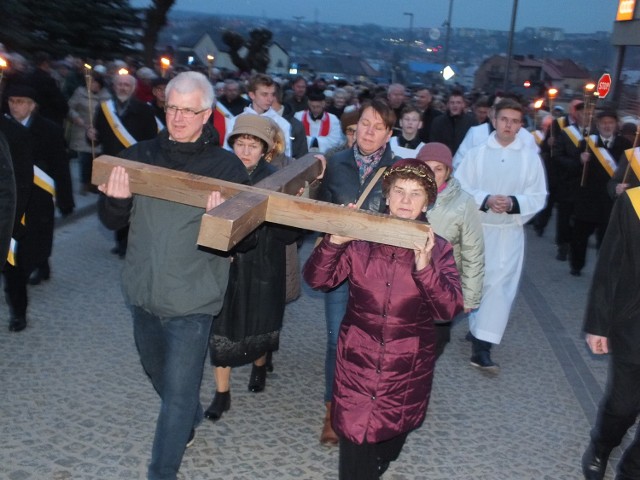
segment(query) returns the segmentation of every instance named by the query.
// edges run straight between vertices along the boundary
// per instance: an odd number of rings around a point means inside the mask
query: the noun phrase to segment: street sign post
[[[597,91],[599,99],[604,99],[608,94],[611,88],[612,79],[609,73],[605,73],[599,78],[597,85]]]

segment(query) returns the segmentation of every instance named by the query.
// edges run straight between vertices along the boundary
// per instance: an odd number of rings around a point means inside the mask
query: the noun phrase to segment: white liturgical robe
[[[485,272],[482,297],[480,307],[469,315],[470,331],[476,338],[496,344],[500,343],[508,321],[512,303],[515,298],[524,260],[524,234],[523,225],[545,206],[547,192],[545,174],[541,158],[518,137],[509,145],[504,147],[499,144],[493,131],[486,143],[471,149],[454,174],[463,189],[472,195],[479,208],[478,212],[483,228],[485,251]],[[487,197],[496,194],[516,197],[520,213],[496,213],[489,210],[485,212],[480,210]]]

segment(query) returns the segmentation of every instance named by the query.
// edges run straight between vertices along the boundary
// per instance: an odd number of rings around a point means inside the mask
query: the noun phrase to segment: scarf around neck
[[[353,146],[355,160],[359,170],[360,184],[362,185],[365,180],[378,165],[386,149],[386,144],[381,147],[370,155],[365,155],[361,153],[356,142]]]

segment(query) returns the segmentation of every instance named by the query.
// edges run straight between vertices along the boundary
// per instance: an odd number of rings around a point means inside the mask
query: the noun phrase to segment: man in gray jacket
[[[176,479],[185,448],[193,440],[195,428],[203,419],[203,411],[199,398],[200,386],[212,319],[221,309],[228,280],[229,260],[197,246],[197,238],[203,209],[130,193],[128,173],[121,167],[114,167],[107,183],[98,187],[102,193],[99,206],[100,217],[107,227],[116,229],[130,222],[129,239],[122,279],[125,298],[131,309],[134,323],[134,337],[142,364],[161,400],[148,476],[152,480]],[[238,183],[249,183],[246,169],[236,156],[218,147],[213,131],[208,122],[214,97],[213,90],[205,76],[195,72],[185,72],[170,81],[166,89],[166,111],[167,128],[154,139],[137,143],[122,153],[121,157],[153,165]]]

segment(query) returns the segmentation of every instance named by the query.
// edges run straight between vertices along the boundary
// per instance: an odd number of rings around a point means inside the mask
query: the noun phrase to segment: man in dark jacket
[[[228,279],[229,259],[197,246],[200,221],[204,209],[139,195],[131,196],[128,176],[122,167],[114,167],[107,184],[100,185],[99,215],[106,226],[115,230],[130,222],[130,237],[122,278],[125,298],[132,311],[135,340],[142,364],[161,400],[148,475],[149,480],[176,479],[185,448],[193,440],[195,429],[203,419],[203,411],[199,398],[204,363],[213,316],[218,314],[222,306]],[[215,94],[205,75],[194,72],[185,72],[172,79],[167,86],[166,118],[168,127],[152,140],[140,142],[123,152],[121,157],[153,165],[238,183],[249,183],[245,167],[237,157],[217,146],[209,121]]]
[[[123,150],[140,141],[154,138],[158,131],[158,126],[152,109],[149,105],[138,100],[133,96],[136,89],[136,80],[132,75],[116,75],[113,81],[115,98],[101,103],[95,115],[94,127],[88,129],[88,137],[102,146],[102,154],[116,156]],[[128,230],[126,225],[115,233],[116,246],[110,251],[122,258],[126,254]]]
[[[609,225],[600,249],[587,305],[584,326],[587,344],[594,354],[610,354],[610,369],[605,395],[600,404],[597,421],[591,433],[591,441],[582,459],[583,474],[587,480],[603,480],[611,451],[620,444],[627,431],[635,424],[640,411],[640,299],[636,287],[640,281],[640,260],[639,251],[640,227],[640,188],[633,188],[623,193],[614,205]],[[630,480],[640,478],[640,428],[635,432],[635,437],[624,452],[618,464],[616,480]]]
[[[458,90],[452,90],[447,101],[447,109],[446,113],[433,119],[429,137],[429,141],[443,143],[448,146],[454,156],[469,129],[476,124],[475,117],[471,114],[466,112],[466,105],[462,91]]]

